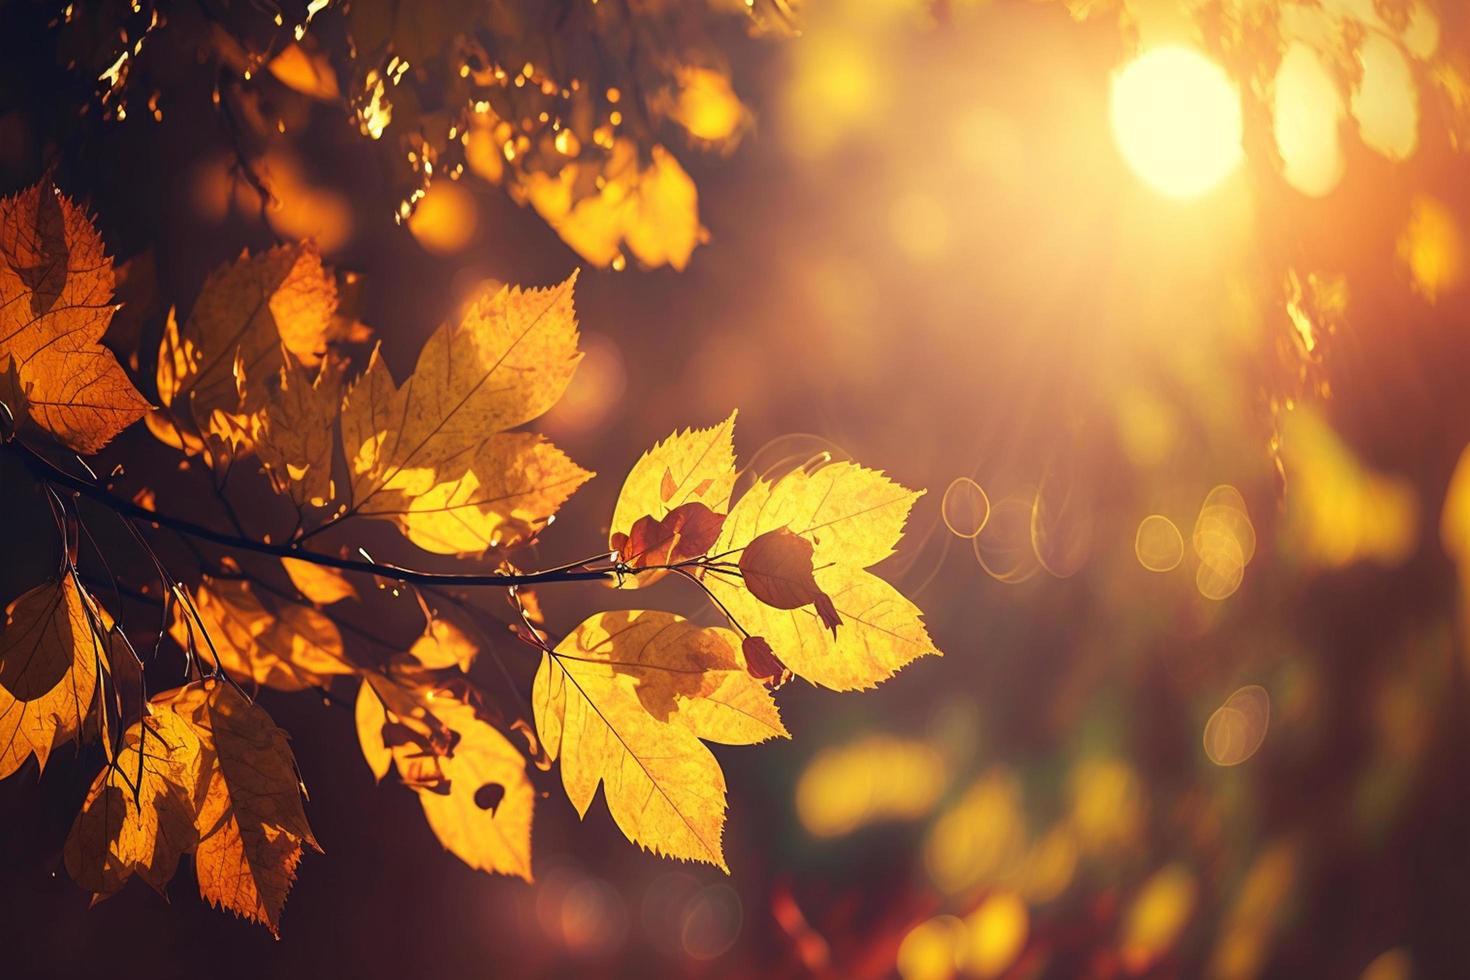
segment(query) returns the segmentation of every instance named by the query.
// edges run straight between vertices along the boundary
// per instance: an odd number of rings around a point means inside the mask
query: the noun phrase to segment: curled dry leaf
[[[758,599],[767,605],[780,609],[796,609],[809,604],[814,606],[824,626],[832,629],[834,637],[842,621],[828,595],[819,588],[814,577],[813,556],[814,547],[811,541],[784,528],[780,528],[758,535],[742,550],[739,566],[745,587]]]
[[[771,690],[779,689],[791,678],[791,672],[775,655],[770,645],[763,637],[752,635],[744,638],[742,646],[748,672],[753,677],[760,680]]]
[[[661,519],[648,515],[638,518],[628,535],[613,533],[611,542],[624,563],[634,569],[673,564],[704,556],[718,538],[725,515],[716,513],[700,501],[691,501],[674,508]]]
[[[114,271],[100,236],[85,213],[47,182],[0,200],[0,369],[10,360],[15,377],[3,386],[10,392],[6,402],[23,401],[25,406],[10,405],[18,422],[23,416],[74,450],[95,454],[149,409],[115,357],[100,341],[113,316]]]

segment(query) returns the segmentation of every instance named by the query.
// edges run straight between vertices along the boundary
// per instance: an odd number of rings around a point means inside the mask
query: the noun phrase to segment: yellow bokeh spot
[[[678,71],[679,92],[673,116],[694,138],[710,142],[723,142],[734,135],[744,120],[745,109],[733,90],[727,75],[710,69],[685,67]]]
[[[1401,947],[1385,951],[1368,964],[1360,976],[1360,980],[1411,980],[1413,975],[1412,960],[1407,950]]]
[[[1126,163],[1146,182],[1167,196],[1178,198],[1198,197],[1218,185],[1237,168],[1243,158],[1241,105],[1238,90],[1222,69],[1198,52],[1184,47],[1162,46],[1143,53],[1112,79],[1111,116],[1114,135]]]
[[[927,743],[884,736],[873,736],[820,752],[803,771],[796,788],[796,805],[798,816],[806,830],[815,837],[837,837],[878,821],[913,820],[928,813],[946,786],[946,770],[941,755]]]
[[[1029,932],[1029,914],[1025,902],[1015,893],[999,892],[990,896],[966,918],[967,941],[961,950],[960,965],[966,976],[990,978],[999,976],[1012,966],[1025,948]]]
[[[473,240],[478,226],[478,216],[476,203],[472,195],[457,183],[445,180],[435,180],[408,220],[408,226],[415,239],[428,251],[438,254],[451,254],[461,251]]]
[[[1194,875],[1183,865],[1171,864],[1150,877],[1131,905],[1124,923],[1121,953],[1124,964],[1131,974],[1141,974],[1150,968],[1173,946],[1194,908],[1197,889]]]
[[[1425,195],[1418,195],[1412,203],[1409,220],[1397,243],[1398,257],[1409,272],[1414,290],[1432,304],[1441,295],[1456,286],[1462,280],[1465,264],[1465,245],[1454,216],[1440,201]]]
[[[1419,110],[1417,88],[1409,63],[1397,44],[1383,35],[1369,34],[1360,45],[1358,56],[1362,71],[1361,79],[1352,99],[1352,108],[1364,144],[1391,160],[1402,161],[1411,157],[1418,145]]]
[[[1020,788],[1014,776],[1008,770],[998,769],[979,780],[960,800],[937,820],[925,844],[925,862],[931,878],[940,889],[951,893],[960,891],[976,883],[1007,881],[1021,870],[1025,854],[1027,833]]]
[[[1132,843],[1142,830],[1144,811],[1141,785],[1137,775],[1128,764],[1119,759],[1108,757],[1096,757],[1081,761],[1070,775],[1071,821],[1083,849],[1090,853],[1101,853]]]
[[[1255,555],[1256,537],[1243,497],[1237,489],[1228,485],[1220,485],[1211,490],[1203,503],[1192,534],[1192,544],[1199,561],[1196,573],[1196,585],[1201,595],[1216,602],[1226,599],[1239,588],[1243,580],[1244,570]]]
[[[1167,517],[1157,514],[1146,516],[1140,523],[1135,538],[1135,553],[1141,565],[1151,572],[1167,572],[1175,568],[1182,562],[1184,555],[1183,538],[1176,525]]]
[[[966,935],[964,923],[955,916],[936,916],[919,924],[909,931],[899,946],[896,967],[903,980],[948,980],[956,975],[958,960]]]

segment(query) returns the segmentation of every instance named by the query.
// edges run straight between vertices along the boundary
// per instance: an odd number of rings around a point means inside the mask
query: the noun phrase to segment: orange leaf
[[[702,503],[694,501],[675,507],[662,520],[647,514],[637,520],[628,535],[616,535],[614,541],[624,562],[634,568],[668,565],[700,557],[708,552],[718,538],[726,516],[713,511]]]

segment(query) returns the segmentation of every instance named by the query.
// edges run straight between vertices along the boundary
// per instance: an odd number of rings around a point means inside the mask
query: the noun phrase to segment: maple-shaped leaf
[[[760,534],[741,550],[738,565],[745,588],[761,602],[778,609],[796,609],[809,604],[815,608],[824,626],[835,631],[842,621],[830,598],[816,583],[813,564],[814,546],[810,540],[783,527]]]
[[[299,506],[325,507],[335,495],[332,477],[335,420],[339,411],[342,394],[341,372],[328,364],[314,378],[293,359],[283,358],[288,361],[279,372],[279,384],[268,394],[255,448],[277,491],[288,496]]]
[[[323,686],[329,676],[355,673],[355,668],[344,656],[341,634],[335,623],[320,611],[296,603],[284,603],[276,613],[266,608],[247,581],[239,579],[217,579],[206,576],[190,594],[192,602],[174,601],[170,635],[180,645],[208,665],[216,655],[222,665],[234,678],[287,691]]]
[[[773,484],[760,479],[731,508],[714,552],[741,555],[748,546],[771,532],[782,531],[809,542],[815,589],[831,599],[831,611],[842,624],[834,636],[815,603],[788,611],[767,603],[738,577],[708,574],[706,584],[732,617],[750,634],[763,637],[786,667],[814,683],[840,691],[872,687],[918,657],[937,652],[923,624],[921,611],[895,588],[865,568],[891,554],[912,504],[921,493],[905,489],[879,473],[851,463],[836,463],[810,472],[798,468]]]
[[[661,519],[647,514],[634,522],[631,532],[626,536],[619,533],[612,535],[612,543],[623,563],[635,569],[674,564],[705,555],[717,540],[724,520],[724,515],[715,512],[698,500],[677,506]]]
[[[100,236],[86,214],[47,182],[0,200],[0,366],[12,361],[30,421],[80,453],[96,453],[149,408],[112,353],[99,342],[113,316],[114,271]]]
[[[646,516],[659,523],[678,508],[691,503],[702,504],[716,514],[727,513],[736,475],[733,437],[736,412],[712,428],[677,431],[644,454],[632,467],[620,491],[609,528],[609,547],[618,552],[630,541],[635,523]],[[663,575],[662,570],[627,579],[625,584],[632,586],[647,585]]]
[[[307,823],[302,804],[300,780],[285,735],[262,709],[250,703],[230,685],[211,679],[187,685],[159,701],[184,721],[201,745],[199,786],[196,791],[198,844],[195,861],[201,896],[215,905],[266,926],[274,934],[304,846],[321,851]]]
[[[573,805],[584,817],[600,783],[613,819],[629,839],[657,853],[726,867],[721,843],[725,816],[725,781],[720,767],[701,739],[743,744],[786,735],[768,691],[746,671],[735,634],[727,630],[700,627],[668,612],[633,611],[596,614],[583,622],[552,651],[544,652],[533,686],[532,700],[537,728],[548,757],[560,760],[563,783]]]
[[[184,719],[170,711],[158,711],[139,720],[125,732],[116,758],[98,774],[68,836],[64,852],[66,867],[73,880],[100,899],[114,894],[135,873],[161,894],[173,876],[181,856],[194,851],[199,839],[195,794],[200,778],[201,741]]]
[[[292,583],[303,596],[310,601],[322,605],[329,605],[345,599],[358,597],[357,590],[341,571],[306,559],[283,557],[280,562]]]
[[[378,349],[347,395],[342,408],[341,431],[350,477],[349,512],[397,520],[416,541],[435,550],[455,552],[481,550],[514,523],[542,522],[588,476],[552,447],[532,437],[491,438],[543,414],[562,396],[580,359],[573,293],[576,275],[549,289],[504,288],[476,299],[459,322],[442,324],[421,350],[414,372],[401,387],[393,381]]]
[[[169,417],[150,416],[150,428],[163,439],[181,447],[188,444],[188,433],[205,431],[211,413],[217,410],[255,415],[265,407],[268,380],[284,366],[283,351],[308,368],[319,363],[332,327],[337,303],[336,284],[323,268],[317,248],[311,243],[283,245],[253,256],[245,253],[233,263],[221,267],[207,278],[184,326],[170,313],[159,352],[156,377],[160,397]]]
[[[72,574],[25,592],[7,608],[5,630],[0,635],[0,779],[13,773],[33,754],[43,770],[53,748],[78,737],[94,697],[97,681],[98,644],[85,604],[86,600]]]

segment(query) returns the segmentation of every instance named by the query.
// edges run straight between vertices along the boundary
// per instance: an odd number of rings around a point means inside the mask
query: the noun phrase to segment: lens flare
[[[1183,199],[1197,197],[1216,187],[1237,168],[1242,158],[1242,118],[1239,92],[1222,69],[1199,53],[1184,47],[1164,46],[1145,52],[1114,76],[1111,95],[1111,120],[1115,139],[1126,162],[1145,182],[1167,196]]]

